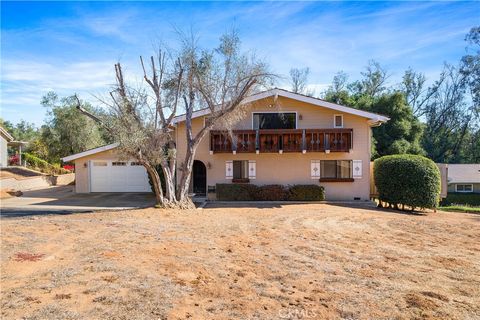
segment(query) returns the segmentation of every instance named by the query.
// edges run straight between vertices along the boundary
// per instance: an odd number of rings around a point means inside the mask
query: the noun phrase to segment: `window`
[[[248,179],[249,177],[248,171],[249,163],[247,160],[243,160],[237,161],[233,160],[233,179],[236,180],[241,180]]]
[[[352,180],[352,160],[321,160],[320,163],[320,180],[324,179],[328,180],[332,179],[337,180]]]
[[[334,115],[334,128],[343,128],[343,115]]]
[[[253,129],[296,129],[296,113],[292,112],[286,112],[284,113],[281,112],[277,113],[253,113]]]
[[[143,165],[139,162],[131,162],[131,164],[129,165],[134,166],[141,166]]]
[[[456,192],[473,192],[473,184],[456,184]]]
[[[94,163],[93,161],[93,166],[107,166],[107,162],[103,162],[95,161]]]
[[[126,166],[126,162],[112,162],[112,166]]]

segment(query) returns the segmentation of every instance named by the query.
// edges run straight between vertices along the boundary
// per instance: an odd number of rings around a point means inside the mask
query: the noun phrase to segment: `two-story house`
[[[219,183],[230,183],[277,184],[287,185],[298,184],[318,184],[324,186],[327,200],[368,200],[370,195],[371,128],[390,120],[384,116],[340,105],[279,89],[273,89],[250,96],[245,102],[247,106],[243,119],[235,124],[231,131],[212,130],[197,148],[193,170],[191,190],[195,195],[208,195],[210,199],[215,197],[215,186]],[[145,171],[133,161],[118,161],[114,150],[117,145],[111,145],[67,157],[63,161],[75,161],[77,179],[76,184],[76,192],[108,192],[149,191],[149,186]],[[184,159],[186,148],[185,115],[174,118],[178,160]],[[199,110],[194,113],[192,123],[194,133],[201,129],[208,114],[208,110]]]

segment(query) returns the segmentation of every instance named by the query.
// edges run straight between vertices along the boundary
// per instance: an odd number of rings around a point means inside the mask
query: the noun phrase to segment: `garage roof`
[[[81,158],[95,154],[113,149],[119,146],[119,143],[115,143],[111,144],[96,148],[92,149],[82,152],[65,157],[61,159],[62,161],[67,162]]]

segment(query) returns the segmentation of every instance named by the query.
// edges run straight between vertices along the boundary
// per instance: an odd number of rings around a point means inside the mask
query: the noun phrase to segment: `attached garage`
[[[63,162],[74,162],[75,166],[75,191],[78,193],[101,192],[151,192],[148,175],[144,167],[139,163],[135,161],[121,159],[115,150],[118,144],[112,144],[105,146],[90,150],[63,158]]]

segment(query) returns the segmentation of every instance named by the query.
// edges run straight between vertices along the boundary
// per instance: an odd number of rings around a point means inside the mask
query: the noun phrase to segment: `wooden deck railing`
[[[210,151],[213,153],[253,153],[257,152],[262,153],[295,152],[349,152],[353,147],[353,129],[287,129],[273,130],[244,130],[222,131],[210,131]]]

